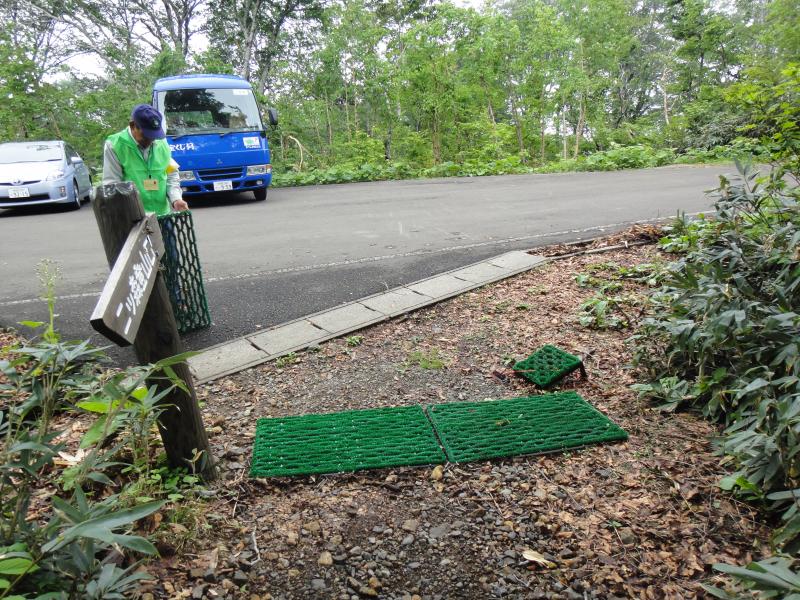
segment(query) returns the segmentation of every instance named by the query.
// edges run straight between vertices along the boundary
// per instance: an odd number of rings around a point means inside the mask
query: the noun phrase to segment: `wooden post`
[[[192,468],[206,480],[214,479],[216,474],[191,375],[187,364],[183,362],[172,366],[175,373],[184,381],[189,394],[175,386],[161,401],[167,406],[159,418],[159,428],[170,466]],[[109,266],[112,268],[132,228],[146,217],[135,186],[129,182],[97,187],[93,207]],[[163,276],[159,272],[147,303],[141,323],[133,345],[140,364],[149,364],[178,354],[183,351],[167,289]],[[163,390],[170,386],[161,374],[147,382]],[[199,454],[199,461],[194,465],[191,460]]]

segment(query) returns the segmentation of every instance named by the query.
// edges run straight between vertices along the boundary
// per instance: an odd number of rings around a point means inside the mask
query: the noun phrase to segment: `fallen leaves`
[[[236,487],[236,525],[221,518],[209,539],[198,542],[200,557],[220,543],[229,544],[228,552],[218,548],[220,566],[240,547],[251,547],[250,533],[256,531],[263,561],[253,566],[251,590],[280,590],[282,597],[343,596],[379,589],[368,578],[377,576],[387,597],[525,597],[537,589],[558,597],[701,598],[698,583],[712,577],[711,563],[748,561],[766,535],[753,508],[729,500],[715,485],[723,473],[709,441],[716,432],[709,423],[688,414],[661,414],[640,403],[627,386],[633,382],[625,339],[632,332],[590,331],[577,325],[574,315],[590,291],[575,284],[574,275],[593,263],[612,261],[625,266],[655,260],[654,248],[640,247],[601,255],[571,257],[361,332],[365,339],[355,354],[344,340],[331,340],[282,370],[270,363],[201,387],[209,424],[220,429],[213,443],[222,460],[245,462],[247,457],[221,457],[232,446],[246,447],[256,418],[378,407],[509,397],[540,393],[504,366],[548,342],[583,357],[590,377],[568,376],[559,388],[577,391],[631,434],[628,443],[585,448],[566,453],[424,468],[419,467],[252,482],[233,478],[221,481],[209,512],[230,515],[228,487]],[[404,366],[410,349],[435,347],[453,361],[446,370]],[[163,573],[178,585],[186,570],[177,568]],[[324,580],[324,593],[308,588],[315,579]],[[637,284],[626,280],[626,293],[635,293]],[[348,586],[347,577],[353,577],[360,587]],[[530,310],[512,310],[525,303]],[[503,428],[502,419],[489,425]]]
[[[522,554],[525,559],[543,566],[547,568],[552,568],[557,567],[555,563],[551,561],[546,559],[542,554],[536,551],[530,549],[526,549]]]

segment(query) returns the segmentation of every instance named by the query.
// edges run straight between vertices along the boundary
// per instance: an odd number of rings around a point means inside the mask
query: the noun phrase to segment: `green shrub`
[[[584,169],[592,171],[599,170],[613,170],[633,168],[641,168],[661,166],[672,163],[675,157],[674,152],[669,149],[655,149],[651,147],[642,145],[612,147],[608,150],[594,153],[585,158]]]
[[[651,296],[653,313],[633,341],[636,345],[635,362],[646,373],[647,381],[634,387],[643,395],[657,399],[669,408],[692,405],[726,426],[716,449],[737,471],[720,481],[720,486],[781,515],[782,525],[771,538],[778,555],[743,567],[715,564],[714,569],[732,577],[724,589],[703,585],[715,598],[800,598],[800,581],[793,558],[800,549],[800,292],[800,151],[800,67],[792,64],[782,72],[782,81],[748,82],[740,88],[756,120],[749,126],[763,133],[756,147],[765,149],[771,167],[764,176],[737,162],[741,178],[733,184],[723,177],[717,195],[715,219],[690,223],[680,218],[661,246],[684,256],[669,266],[663,287]]]
[[[770,492],[800,482],[800,461],[793,451],[800,443],[786,426],[793,420],[793,400],[800,392],[800,356],[796,334],[800,321],[800,260],[797,254],[800,241],[800,219],[794,199],[782,192],[782,181],[773,181],[764,189],[754,171],[744,167],[740,184],[722,183],[715,222],[689,228],[680,220],[665,245],[688,253],[669,267],[665,285],[654,298],[655,315],[647,320],[638,341],[637,361],[656,381],[672,375],[691,383],[690,403],[701,407],[706,415],[729,426],[723,450],[737,457],[745,480]]]
[[[146,387],[146,382],[161,372],[173,373],[170,366],[187,358],[180,355],[152,365],[111,372],[100,367],[103,354],[86,342],[63,342],[54,326],[54,283],[57,275],[46,263],[40,271],[51,316],[48,323],[26,322],[28,326],[43,330],[39,340],[0,349],[0,571],[0,598],[20,600],[37,598],[86,599],[124,598],[147,574],[139,571],[137,561],[125,569],[107,559],[116,554],[157,555],[156,548],[149,540],[131,533],[136,522],[185,496],[176,489],[192,485],[197,479],[181,479],[179,484],[163,478],[169,468],[150,469],[154,461],[156,421],[164,408],[161,401],[170,388],[159,394],[156,386]],[[80,411],[99,415],[83,437],[75,455],[68,455],[61,431],[53,430],[54,417],[61,411]],[[47,485],[55,488],[55,493],[40,494]],[[172,376],[172,385],[183,385]]]
[[[800,550],[800,516],[797,509],[800,496],[800,264],[800,211],[796,200],[797,188],[788,187],[780,168],[763,177],[740,164],[741,180],[733,184],[723,178],[716,205],[715,221],[703,220],[691,225],[680,219],[662,244],[669,250],[686,253],[668,268],[664,286],[652,297],[654,312],[635,339],[635,363],[645,371],[650,382],[634,387],[643,395],[657,400],[668,409],[692,405],[726,426],[717,450],[735,464],[737,471],[721,483],[723,488],[735,491],[747,499],[765,501],[771,511],[783,513],[784,525],[775,533],[774,542],[788,552]]]
[[[0,369],[8,382],[0,386],[0,512],[0,593],[12,593],[16,599],[33,598],[50,592],[54,598],[121,598],[147,575],[135,571],[137,563],[125,570],[104,560],[114,548],[139,554],[157,555],[155,547],[147,539],[128,533],[135,522],[162,508],[164,501],[147,498],[133,505],[124,502],[111,478],[127,465],[137,469],[142,463],[121,460],[146,437],[149,441],[158,412],[156,388],[143,389],[144,381],[167,364],[134,368],[106,377],[90,372],[97,351],[84,342],[42,341],[24,346],[4,349]],[[64,409],[66,402],[105,405],[108,412],[88,431],[76,456],[65,455],[63,442],[56,441],[62,432],[51,429],[53,412]],[[59,455],[71,464],[49,483],[58,486],[60,493],[41,499],[42,476],[55,470],[53,459]],[[130,416],[137,411],[139,419]]]

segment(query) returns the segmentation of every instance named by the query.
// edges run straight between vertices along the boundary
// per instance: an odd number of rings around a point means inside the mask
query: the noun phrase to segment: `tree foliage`
[[[753,81],[775,81],[782,67],[799,57],[798,0],[742,0],[724,5],[707,0],[494,0],[479,10],[446,2],[383,0],[225,0],[211,4],[193,0],[10,0],[0,6],[5,28],[0,36],[0,91],[8,102],[3,106],[2,139],[65,137],[97,166],[103,138],[124,124],[127,112],[134,103],[148,100],[155,78],[185,72],[238,73],[251,81],[265,105],[279,108],[282,125],[270,134],[276,173],[286,181],[307,180],[312,173],[360,171],[383,176],[429,172],[506,172],[530,169],[557,170],[586,163],[587,155],[638,145],[653,153],[726,154],[715,147],[738,145],[741,136],[758,137],[742,88]],[[99,65],[91,74],[74,66],[87,59]]]

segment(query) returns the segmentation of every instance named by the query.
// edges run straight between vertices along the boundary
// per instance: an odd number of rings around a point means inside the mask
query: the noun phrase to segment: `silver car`
[[[0,208],[6,208],[47,204],[62,204],[76,209],[80,208],[82,200],[92,200],[93,190],[89,169],[77,152],[63,141],[42,141],[40,142],[17,142],[0,144]]]

